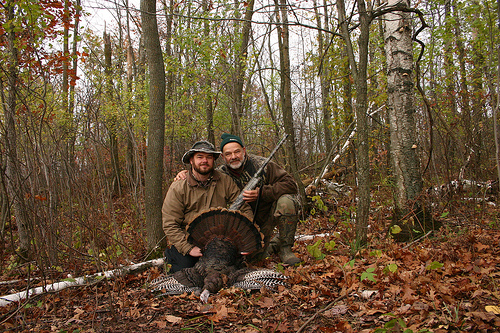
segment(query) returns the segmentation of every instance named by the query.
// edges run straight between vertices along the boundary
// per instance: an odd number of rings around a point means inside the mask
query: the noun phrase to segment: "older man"
[[[297,185],[292,176],[277,164],[271,161],[264,170],[260,184],[257,188],[243,193],[244,201],[250,204],[255,214],[255,223],[259,225],[265,238],[265,244],[268,245],[276,224],[280,233],[273,240],[269,249],[276,247],[282,262],[291,265],[297,264],[301,261],[291,250],[294,243],[294,238],[298,220],[298,203],[294,196],[298,190]],[[264,162],[265,158],[248,153],[240,137],[226,133],[221,136],[220,148],[225,164],[220,167],[221,171],[231,176],[241,190]]]
[[[184,268],[192,267],[202,255],[202,250],[188,242],[188,235],[186,229],[187,224],[191,221],[200,213],[212,207],[228,207],[237,197],[240,191],[236,184],[229,176],[214,169],[214,163],[222,152],[216,151],[214,146],[207,141],[198,141],[182,156],[182,162],[190,165],[185,179],[172,183],[167,193],[162,207],[163,229],[171,246],[164,251],[167,263],[171,264],[171,272],[175,272]],[[240,210],[249,217],[253,218],[252,210],[248,204],[244,204]]]

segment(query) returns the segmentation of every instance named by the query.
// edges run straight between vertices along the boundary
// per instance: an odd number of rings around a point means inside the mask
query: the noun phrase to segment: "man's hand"
[[[174,181],[182,180],[187,178],[188,170],[183,170],[179,172],[174,179]]]
[[[257,200],[259,195],[259,188],[257,188],[253,190],[247,190],[243,192],[243,200],[246,202],[253,202]]]
[[[201,249],[198,247],[196,246],[194,247],[190,250],[189,255],[193,256],[194,257],[201,257],[202,255]]]

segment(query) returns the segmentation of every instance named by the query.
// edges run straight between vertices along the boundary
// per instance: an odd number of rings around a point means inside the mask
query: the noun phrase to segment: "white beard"
[[[232,169],[236,170],[240,168],[241,168],[242,164],[243,166],[243,161],[237,161],[239,162],[234,162],[227,165]]]

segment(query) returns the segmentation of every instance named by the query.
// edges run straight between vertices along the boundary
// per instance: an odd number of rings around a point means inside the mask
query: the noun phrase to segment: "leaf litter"
[[[37,296],[27,301],[0,308],[0,330],[20,332],[125,332],[180,332],[185,330],[227,332],[394,332],[405,329],[409,332],[430,332],[495,331],[500,325],[500,231],[485,220],[458,226],[448,215],[443,221],[443,227],[437,232],[410,245],[396,242],[386,236],[387,221],[371,221],[368,247],[356,250],[354,255],[351,246],[354,227],[349,223],[336,223],[325,215],[306,219],[299,227],[299,233],[311,235],[324,232],[323,236],[296,242],[294,250],[303,261],[299,267],[285,267],[279,264],[276,255],[266,259],[258,265],[282,270],[289,278],[290,287],[281,286],[277,292],[263,290],[250,292],[233,288],[225,289],[210,297],[208,304],[201,304],[198,297],[192,294],[158,297],[147,290],[147,284],[161,273],[160,269],[152,268],[140,273],[108,279],[93,285],[69,289]],[[22,282],[12,285],[0,285],[2,295],[23,288]]]

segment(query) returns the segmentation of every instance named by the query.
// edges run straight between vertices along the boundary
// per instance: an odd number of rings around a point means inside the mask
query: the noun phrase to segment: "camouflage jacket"
[[[293,177],[275,162],[270,161],[262,174],[261,180],[257,186],[261,189],[259,199],[255,202],[250,203],[255,216],[254,221],[261,226],[266,223],[271,221],[273,217],[273,212],[271,212],[274,202],[278,200],[282,195],[289,194],[296,194],[298,191],[297,185]],[[223,164],[217,168],[224,173],[229,175],[236,183],[241,191],[246,184],[253,176],[258,169],[262,166],[266,159],[263,157],[251,154],[248,154],[244,164],[239,170],[234,170]]]

